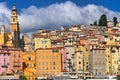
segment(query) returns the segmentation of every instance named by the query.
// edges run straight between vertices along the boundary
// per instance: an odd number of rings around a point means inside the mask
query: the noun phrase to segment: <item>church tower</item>
[[[16,7],[14,4],[13,6],[11,14],[10,25],[10,32],[14,34],[13,37],[13,46],[17,48],[21,47],[20,46],[20,32],[18,19]]]
[[[1,35],[0,40],[0,44],[5,44],[5,26],[3,24],[1,27],[0,37]]]
[[[1,34],[4,34],[5,32],[5,27],[6,26],[2,25],[1,30]]]

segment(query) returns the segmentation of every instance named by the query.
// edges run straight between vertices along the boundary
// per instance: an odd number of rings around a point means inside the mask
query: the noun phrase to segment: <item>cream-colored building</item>
[[[51,40],[48,35],[43,35],[35,33],[33,35],[34,46],[34,50],[36,50],[38,48],[51,48]]]

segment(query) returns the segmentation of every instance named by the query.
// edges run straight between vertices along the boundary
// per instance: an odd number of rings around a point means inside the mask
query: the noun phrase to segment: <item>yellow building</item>
[[[118,45],[107,45],[107,46],[106,50],[107,48],[106,53],[106,57],[107,55],[106,59],[106,63],[107,67],[106,70],[108,74],[117,75],[120,73],[119,68],[120,70],[120,61],[119,63],[120,59],[120,52],[119,54],[120,49]]]
[[[18,47],[16,48],[20,47],[20,42],[19,44],[20,40],[20,34],[19,25],[18,21],[17,14],[16,6],[14,5],[12,9],[10,23],[10,32],[5,32],[5,27],[6,26],[2,25],[0,35],[0,45],[4,45]]]
[[[38,48],[51,48],[51,41],[48,35],[43,35],[35,33],[33,35],[34,46],[34,50]]]
[[[88,54],[89,55],[87,52],[87,49],[85,45],[78,44],[80,45],[75,45],[76,54],[75,55],[75,60],[76,60],[75,64],[76,68],[76,72],[80,72],[80,70],[83,70],[81,72],[85,73],[84,74],[84,77],[88,77],[90,76],[88,75],[89,73],[88,69],[89,71],[89,61],[88,56],[89,58]],[[80,57],[81,57],[81,58],[80,59]],[[87,75],[88,76],[86,76],[86,75]]]
[[[51,76],[60,75],[62,70],[61,71],[62,67],[62,66],[61,62],[62,64],[61,60],[62,61],[61,57],[62,57],[61,53],[61,49],[64,47],[57,47],[53,48],[39,48],[35,50],[35,55],[36,59],[35,63],[36,67],[36,72],[37,70],[36,74],[38,77],[42,76],[47,77],[53,75]]]
[[[35,69],[35,53],[33,52],[23,52],[22,57],[23,55],[23,62],[24,68],[23,66],[24,70],[24,76],[26,76],[28,80],[35,80],[36,75],[35,74],[36,70]]]

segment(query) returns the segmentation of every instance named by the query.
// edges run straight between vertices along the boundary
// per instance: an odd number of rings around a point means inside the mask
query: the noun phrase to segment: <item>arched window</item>
[[[15,22],[15,18],[13,18],[13,22]]]
[[[31,60],[33,59],[30,57],[28,57],[29,62]]]

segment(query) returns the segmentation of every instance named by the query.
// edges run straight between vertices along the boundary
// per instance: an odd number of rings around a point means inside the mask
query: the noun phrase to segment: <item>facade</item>
[[[39,48],[35,50],[35,54],[36,60],[35,59],[36,71],[37,71],[36,74],[38,76],[50,76],[61,75],[62,67],[62,61],[61,56],[62,58],[61,54],[62,56],[61,51],[61,49],[64,47],[55,47],[53,48]]]
[[[9,51],[11,54],[10,58],[11,57],[10,61],[11,65],[11,69],[15,75],[16,74],[21,75],[23,72],[22,59],[23,61],[22,56],[22,50],[17,48],[9,48]]]
[[[2,75],[6,74],[6,75],[10,74],[9,75],[15,74],[18,75],[22,74],[22,68],[23,70],[22,65],[22,51],[20,49],[14,48],[10,48],[6,46],[1,46],[0,51],[0,58],[1,56],[0,60],[1,62],[0,67],[1,71],[0,69],[0,74]]]
[[[83,62],[83,52],[81,51],[76,51],[75,54],[75,70],[78,74],[78,75],[81,79],[83,75],[83,65],[84,67]]]
[[[90,54],[89,58],[90,60],[89,59],[90,63],[90,74],[91,72],[93,76],[96,77],[100,78],[101,77],[105,77],[107,75],[106,70],[106,50],[104,49],[97,48],[99,49],[95,48],[97,49],[93,49]]]
[[[4,74],[8,71],[10,71],[10,55],[11,55],[9,51],[5,49],[0,49],[0,74]]]
[[[32,41],[27,34],[24,34],[22,37],[22,43],[21,47],[23,51],[32,51],[33,50]]]
[[[34,50],[38,48],[51,48],[51,41],[49,37],[50,36],[38,34],[33,34],[34,47]]]
[[[23,66],[24,64],[23,68],[24,72],[23,70],[25,76],[26,76],[28,80],[35,80],[36,75],[34,74],[36,73],[35,66],[35,55],[34,51],[29,51],[31,52],[24,52],[22,53],[23,59]]]
[[[65,47],[66,53],[66,57],[67,57],[66,61],[67,65],[67,70],[68,72],[72,72],[75,71],[75,64],[74,66],[75,62],[75,49],[73,45],[66,45]]]

